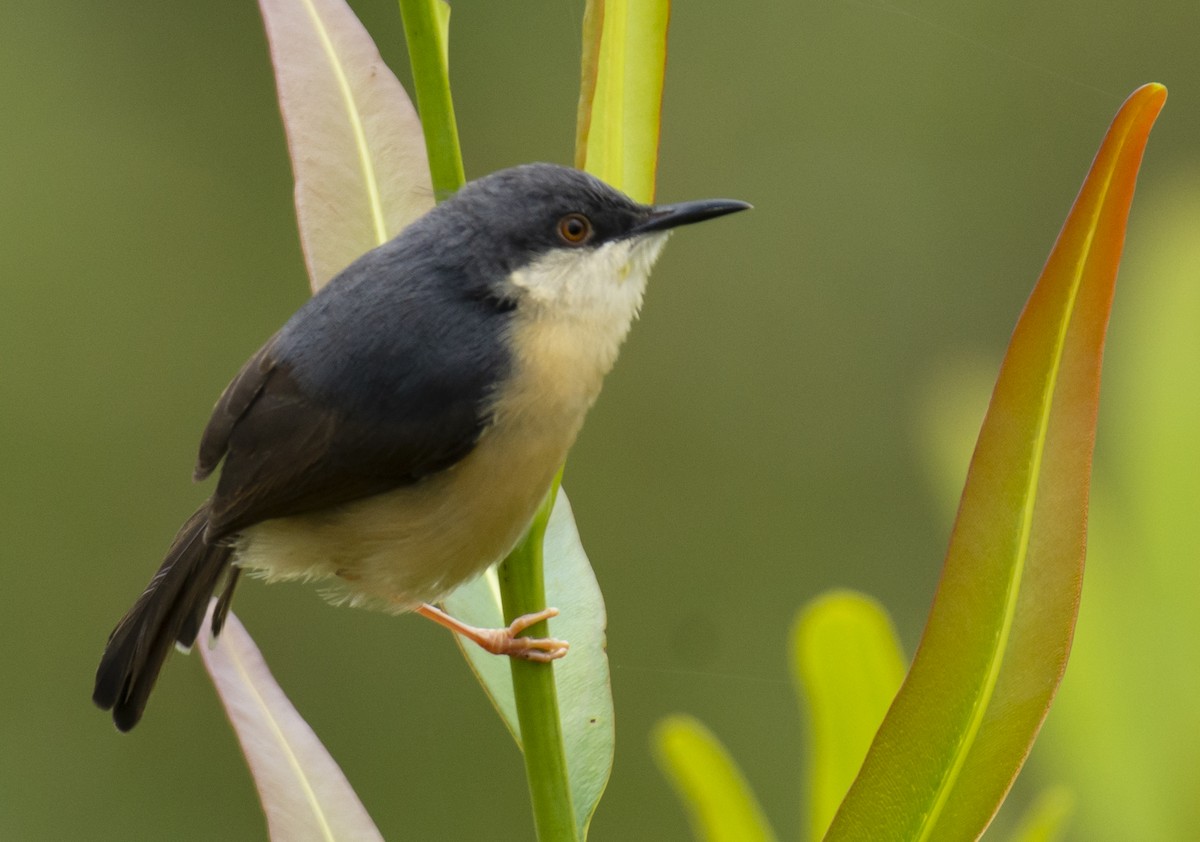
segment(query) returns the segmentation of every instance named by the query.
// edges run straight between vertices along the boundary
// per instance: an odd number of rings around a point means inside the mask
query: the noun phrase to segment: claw
[[[548,608],[541,611],[516,618],[507,628],[485,629],[468,625],[432,605],[425,604],[416,609],[417,613],[473,641],[487,652],[546,664],[565,656],[569,648],[568,642],[552,638],[533,638],[520,636],[525,630],[538,623],[558,615],[557,608]]]

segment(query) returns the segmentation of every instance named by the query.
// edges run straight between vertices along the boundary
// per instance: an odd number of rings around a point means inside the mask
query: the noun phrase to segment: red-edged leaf
[[[826,839],[962,840],[976,838],[986,828],[1026,757],[1065,669],[1077,612],[1083,568],[1088,494],[1103,344],[1136,176],[1151,127],[1167,95],[1161,85],[1147,85],[1135,92],[1117,114],[1015,330],[976,447],[934,606],[912,666]]]

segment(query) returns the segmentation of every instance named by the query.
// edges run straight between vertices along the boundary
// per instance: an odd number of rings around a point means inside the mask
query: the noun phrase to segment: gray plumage
[[[374,596],[394,589],[398,607],[437,597],[511,548],[569,446],[641,302],[641,287],[663,237],[652,232],[745,207],[739,203],[701,203],[662,210],[640,205],[588,175],[567,168],[538,164],[506,170],[471,183],[387,243],[363,255],[314,296],[250,359],[219,398],[202,438],[194,477],[202,480],[221,466],[216,492],[181,528],[158,573],[111,635],[97,673],[93,699],[124,731],[136,724],[170,647],[193,645],[211,594],[220,590],[213,631],[224,621],[239,565],[245,564],[279,578],[336,576]],[[633,272],[637,286],[610,302],[608,290],[573,293],[572,303],[546,303],[560,277],[554,255],[568,252],[595,263],[600,276]],[[463,510],[465,536],[444,527],[456,493],[448,469],[471,462],[453,474],[473,483]],[[394,555],[340,548],[360,534],[386,549],[389,536],[399,541]],[[579,242],[563,239],[562,221],[573,214],[587,218],[587,237]],[[614,253],[622,262],[610,271],[613,254],[587,258],[627,238],[657,241],[651,250],[623,246]],[[333,542],[327,556],[302,564],[293,558],[326,545],[305,533]],[[404,513],[426,503],[421,495],[438,496],[431,510],[405,526]],[[585,348],[582,355],[563,341],[576,329]],[[467,459],[486,437],[494,453]],[[530,363],[530,347],[550,356],[545,365]],[[510,450],[516,471],[504,467]],[[547,318],[558,327],[543,332]]]

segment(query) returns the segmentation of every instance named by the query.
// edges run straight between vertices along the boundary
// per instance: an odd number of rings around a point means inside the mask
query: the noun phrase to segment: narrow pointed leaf
[[[581,839],[586,836],[586,830],[608,781],[615,744],[614,719],[605,637],[606,616],[601,591],[581,543],[567,496],[561,488],[550,516],[544,541],[546,602],[560,609],[560,615],[549,622],[550,634],[572,644],[567,656],[554,664],[555,680],[560,707],[572,798]],[[509,659],[491,655],[474,645],[456,641],[515,738],[520,741]],[[504,626],[494,569],[482,578],[455,591],[443,604],[451,614],[473,624],[488,627]]]
[[[904,677],[907,666],[889,616],[877,602],[864,595],[848,591],[835,591],[814,599],[799,615],[792,631],[792,666],[797,688],[805,700],[811,738],[809,762],[809,827],[811,839],[821,839],[859,770],[868,749]]]
[[[577,169],[587,170],[587,156],[597,78],[599,71],[601,41],[603,30],[605,0],[587,0],[582,22],[581,73],[580,92],[577,107],[577,125],[574,164]]]
[[[295,198],[301,241],[313,290],[318,289],[360,255],[386,241],[434,205],[421,126],[405,91],[381,58],[368,33],[343,0],[260,0],[295,178]]]
[[[977,838],[988,825],[1026,757],[1065,670],[1080,596],[1090,471],[1103,343],[1136,175],[1151,127],[1166,97],[1163,86],[1147,85],[1135,92],[1117,113],[1015,330],[975,449],[937,595],[912,667],[828,833],[827,839],[963,840]]]
[[[202,660],[216,687],[251,770],[268,823],[270,838],[279,842],[333,842],[337,840],[383,840],[341,770],[277,684],[260,653],[238,619],[230,613],[220,637],[214,642],[209,631],[212,607],[206,619],[198,646]]]
[[[672,784],[685,807],[696,839],[702,842],[773,842],[776,837],[742,773],[718,739],[699,721],[687,716],[673,716],[658,723],[652,738],[659,765]]]
[[[578,119],[576,164],[639,201],[653,201],[667,45],[667,29],[670,7],[669,0],[591,0],[585,15],[583,74]]]

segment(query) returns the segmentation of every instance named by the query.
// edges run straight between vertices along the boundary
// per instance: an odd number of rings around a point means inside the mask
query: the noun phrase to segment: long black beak
[[[736,200],[718,199],[709,199],[654,207],[647,219],[630,230],[629,234],[634,236],[657,231],[662,231],[753,208],[749,203]]]

